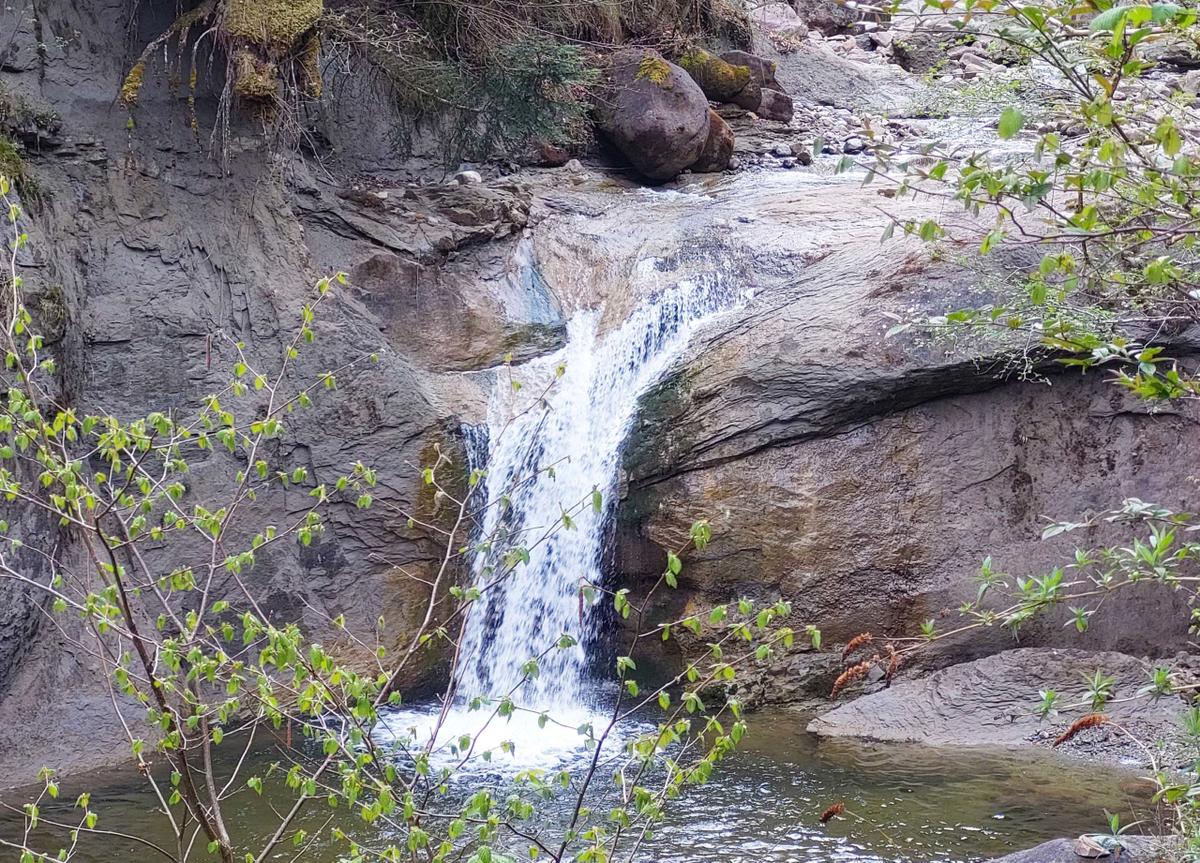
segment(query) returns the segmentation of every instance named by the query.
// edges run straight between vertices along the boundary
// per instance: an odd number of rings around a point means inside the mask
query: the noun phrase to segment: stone
[[[862,153],[866,148],[866,143],[860,136],[850,136],[843,143],[842,150],[844,154],[853,155]]]
[[[971,52],[967,52],[962,55],[959,60],[965,70],[979,74],[1001,71],[1004,67],[1000,64],[996,63]]]
[[[579,159],[575,158],[571,158],[564,166],[567,171],[574,173],[579,173],[583,171],[583,166]]]
[[[949,51],[973,37],[955,32],[949,33],[929,28],[922,28],[896,35],[891,44],[892,54],[898,64],[904,69],[915,74],[923,74],[944,66],[949,56]]]
[[[732,65],[749,67],[753,81],[760,87],[783,91],[784,89],[777,79],[777,63],[759,55],[740,50],[723,52],[719,57]],[[756,110],[756,106],[741,105],[749,110]]]
[[[746,65],[735,65],[700,48],[691,48],[681,54],[677,62],[701,88],[708,99],[717,102],[731,102],[752,83],[752,72]]]
[[[1122,835],[1119,839],[1120,855],[1110,855],[1097,858],[1101,863],[1167,863],[1178,859],[1179,849],[1175,847],[1176,840],[1169,837]],[[989,863],[1081,863],[1086,859],[1077,852],[1078,839],[1056,839],[1039,845],[1035,847],[994,859]]]
[[[751,14],[752,25],[777,43],[803,40],[808,34],[808,26],[792,6],[783,2],[769,2],[752,9]]]
[[[459,171],[454,177],[454,182],[461,186],[474,185],[478,185],[483,183],[483,178],[479,172],[473,170]]]
[[[671,179],[700,158],[710,135],[709,104],[703,90],[683,69],[651,50],[625,50],[617,53],[610,62],[605,96],[597,113],[600,129],[642,175],[651,180],[660,181]]]
[[[788,95],[777,90],[763,89],[761,103],[756,112],[761,118],[786,123],[790,122],[794,113],[794,106],[792,98]]]
[[[799,18],[812,30],[817,30],[827,36],[842,33],[864,18],[862,13],[849,3],[836,0],[793,0],[793,5]]]
[[[728,124],[715,111],[709,110],[710,129],[709,135],[701,155],[691,167],[693,171],[701,173],[712,173],[724,171],[729,168],[735,144],[733,132]]]
[[[793,155],[793,145],[779,144],[772,148],[772,154],[781,158],[789,157]]]
[[[1057,690],[1064,705],[1087,701],[1086,677],[1098,669],[1117,678],[1113,699],[1102,711],[1138,739],[1165,741],[1169,750],[1181,751],[1179,721],[1187,707],[1181,698],[1120,700],[1135,693],[1146,683],[1147,669],[1142,661],[1121,653],[1049,648],[1018,648],[939,670],[924,678],[894,682],[889,688],[864,695],[810,722],[809,731],[825,736],[852,737],[940,746],[971,745],[1036,745],[1048,748],[1078,714],[1043,720],[1029,706],[1039,703],[1039,690],[1050,688]],[[1083,732],[1057,749],[1069,753],[1107,756],[1111,760],[1122,758],[1145,759],[1145,753],[1123,733],[1103,726]]]

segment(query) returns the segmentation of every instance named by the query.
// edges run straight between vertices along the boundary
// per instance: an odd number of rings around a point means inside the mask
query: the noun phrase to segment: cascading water
[[[581,585],[600,583],[606,517],[611,514],[618,486],[621,445],[633,421],[639,398],[681,354],[698,325],[741,300],[726,270],[715,268],[701,276],[666,287],[636,308],[621,326],[602,334],[600,310],[579,311],[568,323],[566,346],[517,368],[496,370],[485,436],[475,429],[469,437],[477,450],[487,446],[478,501],[506,502],[488,507],[480,534],[494,550],[476,555],[473,576],[482,596],[472,605],[462,640],[453,716],[443,716],[441,733],[448,736],[472,730],[464,705],[471,699],[511,697],[518,706],[566,718],[569,725],[586,716],[594,689],[586,679],[589,647],[595,643],[598,618],[581,599]],[[543,755],[579,744],[573,730],[562,740],[553,726],[526,736],[524,755]],[[529,559],[509,568],[503,557],[515,548],[526,549]],[[638,271],[642,278],[657,278],[656,261],[645,261]],[[538,657],[539,674],[526,680],[527,663]],[[566,649],[557,647],[564,633],[576,642]],[[597,490],[602,506],[593,507]]]
[[[478,555],[475,574],[477,587],[493,584],[473,607],[461,648],[462,662],[458,682],[459,697],[512,695],[520,704],[539,710],[584,705],[589,697],[585,679],[588,646],[594,639],[594,617],[581,599],[581,585],[600,583],[605,519],[617,489],[621,446],[634,417],[638,399],[680,355],[696,325],[733,302],[725,280],[718,272],[673,287],[636,309],[620,327],[601,336],[598,310],[580,312],[569,321],[565,348],[514,371],[521,390],[515,393],[508,375],[498,375],[488,416],[489,448],[483,492],[489,502],[509,498],[510,506],[489,508],[482,535],[495,538],[500,548],[527,547],[529,562],[517,564],[503,579],[495,579],[505,564],[494,556]],[[522,683],[529,660],[539,656],[539,675]],[[555,646],[566,633],[576,642],[566,650]],[[594,490],[604,503],[598,510],[592,506]],[[568,513],[573,526],[565,527],[563,513]]]

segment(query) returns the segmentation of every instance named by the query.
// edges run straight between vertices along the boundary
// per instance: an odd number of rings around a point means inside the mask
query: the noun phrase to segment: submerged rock
[[[708,99],[699,85],[680,67],[669,62],[659,52],[648,50],[627,50],[614,55],[609,71],[609,87],[598,114],[600,128],[641,174],[652,180],[669,180],[695,163],[703,153],[711,128]]]

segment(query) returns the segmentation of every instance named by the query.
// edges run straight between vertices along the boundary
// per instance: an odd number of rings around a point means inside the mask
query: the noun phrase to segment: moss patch
[[[659,56],[647,55],[641,60],[634,80],[646,80],[659,87],[667,87],[670,82],[671,71],[669,63]]]
[[[248,50],[243,49],[236,52],[233,58],[235,77],[234,90],[241,98],[253,101],[270,101],[276,99],[280,81],[277,68],[274,63],[260,59]]]
[[[298,40],[314,28],[324,12],[323,0],[227,0],[223,23],[225,32],[228,36],[261,46],[270,53],[281,54],[290,51]]]

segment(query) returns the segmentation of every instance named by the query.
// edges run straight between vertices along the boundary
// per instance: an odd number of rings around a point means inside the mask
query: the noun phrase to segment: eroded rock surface
[[[1097,671],[1116,678],[1111,702],[1100,709],[1114,722],[1142,741],[1175,741],[1180,735],[1179,720],[1186,709],[1184,700],[1174,695],[1158,699],[1131,699],[1147,682],[1151,666],[1123,653],[1027,648],[1009,651],[939,670],[922,679],[898,682],[888,688],[858,698],[810,722],[809,731],[828,736],[844,736],[939,746],[1051,744],[1081,714],[1077,711],[1043,721],[1032,708],[1040,702],[1039,690],[1056,690],[1063,705],[1088,704],[1088,691],[1083,677]],[[1141,763],[1148,757],[1119,729],[1103,725],[1083,731],[1059,748],[1073,753],[1131,757]]]

